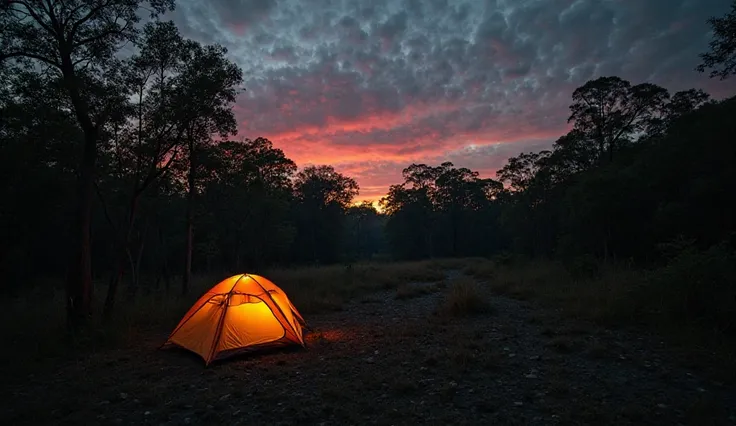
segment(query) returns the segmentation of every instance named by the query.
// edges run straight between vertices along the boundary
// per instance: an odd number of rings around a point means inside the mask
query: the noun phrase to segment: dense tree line
[[[559,138],[551,149],[513,156],[493,180],[448,162],[438,165],[412,164],[403,171],[404,182],[391,186],[380,213],[369,203],[353,205],[359,184],[325,164],[300,168],[267,138],[239,136],[232,108],[242,85],[242,73],[220,45],[203,45],[182,37],[174,24],[156,18],[174,7],[173,0],[78,0],[31,2],[10,0],[0,6],[0,199],[0,273],[3,293],[16,293],[64,278],[70,326],[82,325],[92,312],[92,299],[104,299],[105,314],[112,314],[117,299],[134,297],[141,291],[188,291],[192,272],[256,270],[265,266],[344,262],[381,257],[408,259],[454,256],[489,256],[504,252],[568,258],[632,259],[643,263],[656,261],[664,244],[687,241],[705,250],[735,232],[731,184],[734,180],[735,99],[714,102],[700,89],[672,93],[651,83],[634,84],[613,75],[589,81],[572,93],[571,132]],[[710,21],[717,31],[701,71],[710,68],[723,79],[733,72],[733,14]],[[95,295],[93,283],[104,283],[105,295]],[[140,26],[141,11],[150,12],[150,21]],[[134,54],[123,55],[123,45],[134,46]]]

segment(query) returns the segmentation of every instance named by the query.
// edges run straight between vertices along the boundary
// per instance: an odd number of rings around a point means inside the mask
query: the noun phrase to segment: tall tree
[[[0,231],[0,274],[3,278],[0,290],[14,292],[26,287],[37,278],[45,278],[64,269],[64,262],[59,260],[58,253],[66,249],[62,244],[66,239],[67,218],[70,214],[68,198],[74,195],[69,191],[73,185],[75,168],[82,137],[72,113],[68,108],[58,78],[23,70],[17,70],[7,75],[0,90],[0,201],[0,221],[3,225]],[[42,200],[44,208],[38,208],[38,200]]]
[[[650,83],[643,83],[633,86],[628,81],[615,76],[597,78],[587,82],[573,92],[573,102],[570,107],[571,114],[567,122],[574,122],[574,129],[596,144],[599,152],[599,159],[613,160],[614,154],[622,145],[646,130],[646,126],[650,123],[651,117],[663,108],[669,96],[667,90]]]
[[[202,197],[198,226],[204,229],[202,233],[216,242],[219,264],[234,270],[240,270],[258,267],[269,261],[284,259],[293,240],[294,228],[289,216],[291,192],[291,177],[296,171],[297,166],[267,139],[259,138],[252,140],[246,138],[239,141],[223,141],[208,147],[202,147],[200,176],[202,191]]]
[[[119,68],[115,55],[123,44],[135,40],[138,34],[135,24],[140,21],[139,10],[143,2],[138,0],[53,0],[43,1],[5,0],[0,7],[0,61],[13,60],[20,65],[30,67],[34,62],[43,68],[38,72],[53,72],[61,77],[78,123],[84,135],[82,156],[78,169],[77,209],[73,229],[73,240],[66,280],[67,295],[66,299],[68,324],[72,329],[84,324],[91,312],[92,282],[90,236],[91,213],[94,193],[94,176],[97,159],[97,147],[101,130],[120,101],[119,80],[115,78]],[[174,0],[148,0],[151,18],[174,8]]]
[[[713,17],[709,18],[707,22],[711,26],[713,33],[713,38],[709,44],[710,51],[699,55],[702,61],[696,68],[699,72],[705,72],[706,69],[711,69],[710,78],[719,77],[722,81],[736,72],[736,0],[731,3],[731,11],[722,18]]]
[[[536,175],[541,165],[541,160],[551,154],[550,151],[533,152],[522,153],[515,157],[512,157],[507,160],[507,164],[495,173],[499,181],[505,184],[508,184],[511,189],[515,191],[523,191],[527,189]]]
[[[233,62],[227,58],[227,49],[219,45],[204,46],[191,42],[187,45],[186,58],[187,67],[177,82],[178,89],[176,96],[177,103],[182,106],[181,113],[177,119],[182,121],[185,129],[184,136],[187,155],[187,177],[186,238],[185,261],[182,282],[182,293],[186,294],[190,286],[192,269],[192,256],[194,240],[194,206],[197,189],[200,150],[202,146],[210,143],[212,136],[218,133],[222,138],[237,134],[237,125],[232,109],[237,97],[242,79],[242,70]]]
[[[139,281],[135,259],[131,252],[130,242],[135,224],[142,194],[166,172],[177,157],[185,127],[174,120],[178,101],[173,94],[178,76],[185,71],[184,54],[185,42],[172,21],[164,22],[151,22],[146,24],[139,45],[140,51],[125,62],[125,82],[130,101],[118,109],[116,119],[111,121],[110,135],[102,145],[104,173],[101,180],[108,181],[108,186],[117,187],[115,193],[125,207],[125,218],[119,221],[113,220],[106,206],[105,212],[117,234],[118,254],[116,270],[111,279],[104,305],[104,317],[110,318],[114,304],[118,284],[122,277],[126,257],[130,263],[133,275],[128,295],[134,295]],[[100,192],[103,203],[109,200]]]
[[[307,166],[296,174],[294,181],[294,190],[298,203],[297,207],[300,249],[301,253],[305,258],[318,262],[329,262],[337,260],[341,238],[340,233],[345,212],[359,192],[359,186],[355,180],[336,171],[333,167],[325,165],[318,166]]]

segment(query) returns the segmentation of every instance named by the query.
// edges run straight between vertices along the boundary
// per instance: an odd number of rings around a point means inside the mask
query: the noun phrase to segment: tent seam
[[[279,305],[271,296],[271,295],[262,285],[259,281],[249,274],[248,276],[261,287],[262,290],[267,294],[269,298],[279,311],[284,318],[284,319],[288,319]],[[299,336],[299,335],[296,331],[291,323],[287,320],[290,330],[294,335],[294,336],[298,337],[303,346],[303,338]],[[287,298],[288,300],[288,295]]]

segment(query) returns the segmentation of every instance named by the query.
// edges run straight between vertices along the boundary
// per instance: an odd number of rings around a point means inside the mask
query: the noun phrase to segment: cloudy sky
[[[219,43],[227,47],[232,58],[244,69],[246,90],[235,107],[241,137],[263,137],[270,139],[301,167],[310,164],[329,164],[358,181],[361,189],[360,199],[376,200],[386,193],[388,185],[401,182],[401,169],[416,161],[434,165],[447,161],[479,171],[485,177],[492,177],[508,158],[520,152],[545,148],[566,131],[572,90],[600,75],[617,75],[635,83],[650,81],[674,91],[695,87],[704,89],[717,98],[736,94],[736,80],[711,80],[693,70],[710,38],[707,17],[727,14],[731,0],[207,0],[179,0],[177,10],[170,15],[186,36],[204,43]]]

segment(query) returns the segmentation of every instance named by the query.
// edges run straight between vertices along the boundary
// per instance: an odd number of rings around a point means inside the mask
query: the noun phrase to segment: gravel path
[[[150,424],[154,425],[217,424],[347,425],[352,424],[474,424],[546,425],[591,424],[736,425],[736,393],[733,386],[710,380],[681,366],[664,343],[626,332],[605,330],[589,324],[571,321],[522,301],[489,295],[492,311],[467,318],[448,318],[432,314],[448,290],[429,287],[433,291],[413,298],[397,299],[395,291],[376,293],[346,305],[342,311],[307,318],[313,330],[308,337],[309,349],[236,359],[204,368],[200,360],[182,351],[154,351],[166,335],[153,335],[134,349],[93,354],[89,360],[62,366],[51,376],[32,377],[9,397],[0,424]]]

